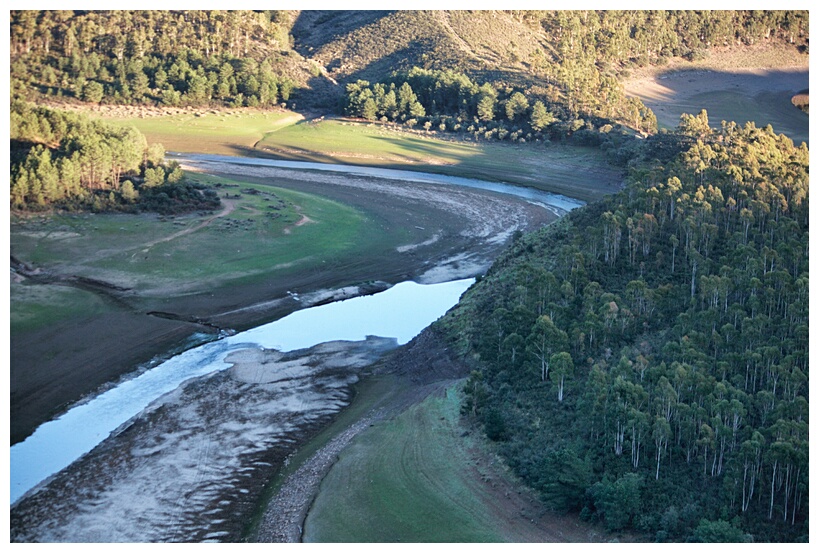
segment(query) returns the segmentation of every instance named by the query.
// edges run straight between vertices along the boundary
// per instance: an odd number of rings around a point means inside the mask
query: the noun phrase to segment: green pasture
[[[211,288],[233,281],[253,279],[265,275],[285,275],[291,271],[303,271],[318,266],[324,268],[340,259],[382,249],[405,237],[401,228],[384,232],[378,221],[354,208],[318,196],[266,185],[241,183],[219,178],[218,183],[235,186],[217,188],[224,202],[235,202],[233,212],[215,219],[213,214],[194,214],[172,217],[161,217],[153,214],[133,215],[102,214],[90,215],[55,215],[50,218],[14,223],[11,234],[11,252],[27,262],[46,269],[59,267],[62,274],[73,274],[103,280],[149,294],[173,294]],[[310,221],[297,226],[302,217]],[[200,180],[218,180],[201,175]]]
[[[259,525],[263,519],[268,504],[281,489],[287,478],[297,471],[302,464],[306,462],[323,447],[339,434],[358,421],[377,405],[394,399],[399,387],[403,386],[395,376],[387,374],[380,376],[367,375],[354,385],[354,400],[339,413],[335,417],[332,422],[292,454],[290,462],[279,470],[273,479],[267,483],[257,510],[251,517],[245,530],[245,536],[254,536],[258,531]]]
[[[470,143],[441,140],[428,136],[411,134],[401,131],[392,126],[378,123],[362,123],[333,119],[317,121],[300,121],[265,134],[257,146],[262,151],[269,150],[281,156],[304,161],[353,163],[363,165],[375,164],[414,165],[418,164],[439,165],[456,164],[480,154],[480,149]]]
[[[679,100],[670,107],[655,108],[660,126],[667,128],[675,128],[679,123],[681,113],[697,114],[701,109],[706,109],[711,127],[719,127],[721,121],[734,121],[741,125],[751,121],[761,128],[771,124],[775,132],[787,134],[796,144],[808,141],[808,115],[795,108],[791,103],[789,94],[774,92],[761,92],[753,96],[738,91],[728,90],[719,90],[700,93]]]
[[[265,134],[297,121],[300,116],[292,112],[271,111],[223,110],[214,110],[194,113],[189,112],[171,115],[151,117],[106,118],[111,122],[134,126],[148,137],[149,143],[160,143],[169,151],[189,153],[203,153],[229,155],[246,155]]]
[[[25,284],[12,282],[10,289],[10,295],[12,299],[14,308],[10,310],[10,328],[11,334],[44,328],[55,322],[70,319],[77,320],[111,311],[112,307],[94,293],[71,287],[56,285],[43,285],[29,286]]]
[[[608,165],[602,152],[598,149],[569,146],[534,144],[521,145],[496,142],[471,142],[455,141],[443,134],[422,131],[410,133],[392,126],[373,123],[356,123],[342,120],[328,119],[317,122],[301,121],[268,133],[256,146],[261,152],[293,160],[378,166],[422,171],[523,185],[591,201],[613,192],[621,180],[620,173]]]
[[[432,396],[407,410],[394,419],[378,423],[360,435],[341,453],[340,458],[325,478],[305,522],[304,542],[496,542],[505,540],[492,521],[491,497],[482,489],[469,468],[475,464],[466,451],[467,446],[473,445],[470,437],[462,437],[458,422],[461,399],[456,386],[447,390],[446,397]]]

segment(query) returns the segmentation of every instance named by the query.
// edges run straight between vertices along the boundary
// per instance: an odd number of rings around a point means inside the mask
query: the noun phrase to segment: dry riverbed
[[[256,507],[265,483],[281,468],[287,457],[350,402],[360,371],[397,346],[394,339],[370,338],[362,342],[329,342],[309,349],[284,354],[273,350],[249,349],[235,351],[227,358],[233,368],[191,381],[156,401],[122,430],[41,487],[18,501],[11,509],[11,540],[17,542],[170,542],[237,541]]]
[[[11,420],[13,444],[23,439],[39,426],[76,402],[152,360],[155,355],[184,347],[194,333],[213,332],[215,328],[241,330],[282,317],[297,309],[317,303],[377,291],[401,281],[414,280],[424,284],[482,275],[515,231],[531,231],[556,219],[556,213],[514,197],[456,187],[313,172],[222,164],[210,165],[201,170],[230,174],[261,183],[294,189],[328,198],[361,210],[382,225],[385,233],[397,228],[405,228],[410,239],[330,263],[315,263],[308,270],[279,273],[273,267],[266,274],[240,278],[216,288],[210,278],[172,285],[145,275],[139,289],[118,292],[116,287],[130,288],[134,284],[115,271],[89,271],[100,284],[91,291],[118,305],[115,310],[12,336]],[[80,259],[67,266],[49,267],[51,281],[64,283],[84,268]],[[29,232],[27,223],[12,232]],[[28,278],[17,271],[15,277]]]

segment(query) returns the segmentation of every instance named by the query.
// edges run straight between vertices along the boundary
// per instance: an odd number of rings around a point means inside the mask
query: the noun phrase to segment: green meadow
[[[14,309],[10,310],[10,324],[11,334],[46,327],[56,321],[74,319],[81,319],[114,310],[106,302],[94,293],[71,287],[56,285],[27,286],[19,283],[12,282],[10,295],[14,300]]]
[[[467,450],[475,441],[461,436],[459,386],[454,386],[441,395],[436,393],[392,419],[379,422],[360,435],[342,452],[338,461],[323,481],[305,522],[304,542],[504,542],[502,531],[495,523],[491,495],[481,488],[471,473],[475,461]]]
[[[169,151],[192,153],[190,152],[230,155],[245,155],[265,134],[299,120],[300,116],[292,112],[247,110],[216,110],[195,112],[186,112],[172,115],[137,117],[108,117],[108,121],[134,126],[147,136],[150,143],[160,143]]]
[[[12,222],[11,251],[31,265],[68,274],[101,280],[132,289],[143,297],[162,297],[196,292],[238,282],[251,282],[269,277],[286,278],[287,274],[306,271],[331,264],[349,256],[363,256],[404,234],[397,229],[391,233],[382,232],[374,219],[357,209],[325,198],[288,189],[206,176],[196,176],[199,180],[218,184],[224,207],[220,214],[194,214],[166,217],[149,214],[55,214],[48,218],[17,219]],[[52,321],[64,311],[66,317],[106,308],[92,293],[49,285],[46,292],[20,283],[12,288],[15,315],[13,322],[21,329]]]
[[[264,112],[252,110],[236,110],[223,112],[209,112],[111,120],[135,126],[148,137],[149,142],[160,142],[168,151],[273,157],[278,159],[373,166],[414,170],[524,185],[589,201],[593,201],[616,190],[622,180],[620,172],[610,167],[599,149],[573,146],[536,144],[520,145],[492,142],[456,141],[439,132],[413,131],[387,124],[354,122],[341,119],[306,120],[290,112]]]

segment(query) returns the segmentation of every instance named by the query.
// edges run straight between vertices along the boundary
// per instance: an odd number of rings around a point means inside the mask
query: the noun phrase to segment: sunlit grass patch
[[[299,120],[300,116],[292,112],[251,110],[221,111],[198,113],[191,112],[172,115],[137,118],[108,118],[109,121],[134,126],[144,134],[150,143],[161,143],[167,151],[237,155],[243,151],[254,146],[266,133]]]

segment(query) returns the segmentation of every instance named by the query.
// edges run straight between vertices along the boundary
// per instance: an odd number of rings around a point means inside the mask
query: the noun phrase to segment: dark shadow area
[[[357,10],[353,11],[331,10],[306,10],[300,12],[292,28],[291,33],[296,43],[294,49],[303,56],[312,57],[313,51],[357,29],[372,23],[394,12],[393,11]]]
[[[310,113],[314,111],[340,113],[345,89],[343,83],[338,83],[325,76],[319,76],[308,79],[305,88],[298,88],[293,91],[289,104],[289,108],[307,117],[310,117]]]
[[[719,127],[722,121],[733,121],[741,125],[751,120],[759,127],[772,126],[775,132],[785,134],[797,144],[809,141],[809,116],[793,105],[792,99],[798,92],[808,88],[809,74],[807,70],[772,70],[752,72],[731,72],[690,68],[668,71],[657,75],[652,84],[641,88],[639,95],[645,104],[654,111],[661,126],[676,127],[682,113],[697,114],[701,109],[706,109],[711,127]]]

